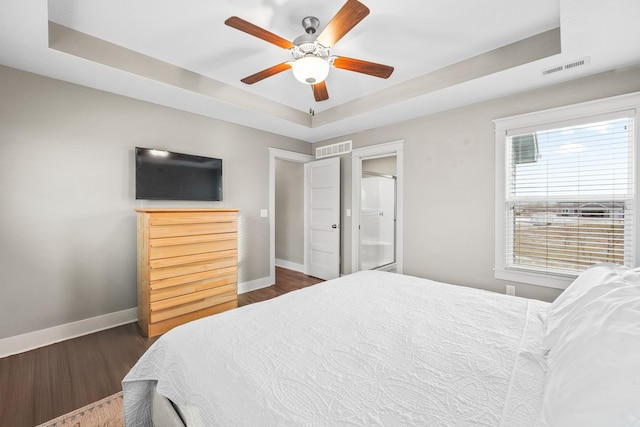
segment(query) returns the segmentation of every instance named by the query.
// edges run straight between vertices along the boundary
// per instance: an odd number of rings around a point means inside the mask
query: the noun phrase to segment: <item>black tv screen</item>
[[[178,153],[160,150],[136,147],[135,151],[136,193],[136,199],[159,200],[222,201],[222,159]]]

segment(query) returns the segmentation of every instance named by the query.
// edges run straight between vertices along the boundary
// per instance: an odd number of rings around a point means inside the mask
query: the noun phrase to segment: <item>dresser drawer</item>
[[[216,289],[203,291],[190,295],[161,301],[150,304],[150,323],[160,322],[164,320],[218,305],[233,301],[237,301],[237,295],[235,290],[220,294],[215,293]],[[186,299],[191,300],[181,304]],[[172,305],[175,303],[179,305]]]
[[[200,310],[169,318],[162,321],[151,323],[145,323],[148,336],[156,336],[166,332],[175,327],[191,321],[233,309],[237,307],[237,300],[233,300],[228,302],[220,304]]]
[[[237,221],[237,212],[233,211],[227,212],[181,212],[177,215],[172,212],[155,212],[150,215],[150,225],[152,226],[188,224],[229,222],[236,223]]]
[[[171,246],[191,244],[227,240],[237,240],[237,232],[231,233],[220,233],[196,235],[178,236],[150,239],[149,244],[150,247],[157,248],[167,246]]]
[[[208,260],[201,262],[162,268],[151,268],[149,272],[149,280],[153,288],[154,282],[165,279],[199,273],[231,267],[237,266],[237,259],[235,255],[221,258]]]
[[[181,276],[172,277],[152,282],[150,282],[149,287],[150,292],[155,292],[162,289],[198,281],[217,278],[232,274],[237,278],[237,265],[215,269],[203,271]]]
[[[238,254],[237,249],[216,252],[212,252],[175,257],[158,259],[149,261],[149,267],[153,269],[157,269],[175,266],[177,266],[198,263],[215,260],[216,259],[228,258],[233,257],[237,259]]]
[[[211,223],[179,224],[170,225],[150,226],[149,229],[149,236],[151,239],[160,238],[184,236],[208,234],[229,233],[237,232],[237,223],[233,222],[213,222]]]
[[[216,252],[234,249],[237,249],[237,239],[229,239],[231,240],[226,240],[177,245],[156,247],[152,245],[149,250],[149,259],[152,260],[182,256],[199,254],[211,252]]]
[[[154,289],[152,286],[150,292],[150,302],[155,302],[170,298],[178,297],[186,294],[198,292],[214,288],[223,288],[227,290],[220,292],[223,293],[232,290],[237,291],[237,276],[235,272],[233,273],[217,277],[193,281],[186,283],[181,283],[171,286]]]

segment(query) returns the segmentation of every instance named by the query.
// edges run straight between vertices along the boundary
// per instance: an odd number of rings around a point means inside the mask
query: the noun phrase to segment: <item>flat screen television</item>
[[[222,159],[213,158],[146,148],[136,147],[135,152],[135,189],[136,199],[157,200],[222,201]]]

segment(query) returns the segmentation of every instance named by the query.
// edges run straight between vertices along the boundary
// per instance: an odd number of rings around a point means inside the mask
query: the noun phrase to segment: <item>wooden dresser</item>
[[[136,209],[138,220],[137,230],[138,252],[137,268],[138,286],[138,323],[144,334],[149,337],[159,335],[183,323],[237,307],[237,262],[238,252],[237,225],[238,209]]]

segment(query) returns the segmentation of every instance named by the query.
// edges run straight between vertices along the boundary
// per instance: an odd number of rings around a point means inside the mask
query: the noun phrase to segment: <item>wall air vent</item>
[[[585,65],[588,65],[590,62],[590,57],[585,57],[567,63],[547,68],[541,70],[541,74],[544,76],[556,73],[562,71],[571,69]]]
[[[561,66],[557,66],[549,68],[543,69],[541,72],[541,74],[546,75],[558,72],[563,70],[564,69],[562,65]]]
[[[352,150],[352,141],[341,142],[316,148],[316,159],[328,157],[350,153]]]

